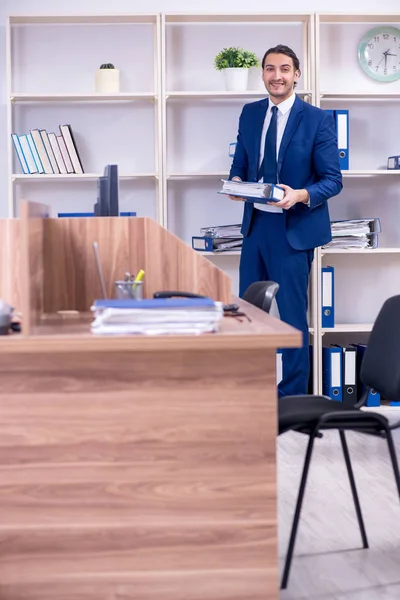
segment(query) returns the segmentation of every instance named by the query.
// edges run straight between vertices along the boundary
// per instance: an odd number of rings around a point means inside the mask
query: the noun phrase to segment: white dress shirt
[[[295,101],[296,97],[295,92],[290,97],[278,105],[277,118],[277,133],[276,156],[278,162],[279,151],[282,139],[289,117],[291,109]],[[269,98],[268,109],[265,118],[261,138],[259,160],[259,166],[260,168],[264,155],[265,139],[272,115],[272,108],[275,106]],[[255,203],[253,207],[266,212],[283,212],[283,209],[272,205],[270,205]],[[260,180],[262,183],[262,176]]]

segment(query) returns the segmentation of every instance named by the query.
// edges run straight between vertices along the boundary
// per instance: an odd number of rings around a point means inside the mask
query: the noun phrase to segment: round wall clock
[[[358,60],[361,67],[368,76],[378,81],[385,82],[391,82],[400,79],[400,29],[383,25],[367,32],[359,43],[358,50]]]

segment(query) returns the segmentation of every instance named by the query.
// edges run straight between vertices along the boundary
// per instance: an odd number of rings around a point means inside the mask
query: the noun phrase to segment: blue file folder
[[[278,386],[281,381],[282,381],[283,377],[283,353],[281,349],[278,349],[276,353],[276,385]]]
[[[341,170],[349,170],[349,110],[335,110],[335,116],[337,135],[338,143],[339,161]]]
[[[325,109],[325,111],[333,116],[335,123],[338,144],[339,160],[341,170],[349,170],[349,110],[337,110]]]
[[[334,317],[334,268],[329,266],[322,268],[322,291],[321,295],[322,299],[322,328],[333,328],[335,320]]]
[[[358,397],[359,400],[365,392],[366,387],[364,383],[360,379],[361,366],[364,355],[367,345],[365,344],[353,344],[357,351],[357,357],[356,361],[357,369],[357,375]],[[380,394],[375,390],[372,387],[369,391],[368,396],[366,402],[366,406],[371,407],[375,407],[380,406]]]
[[[341,402],[343,398],[342,389],[342,348],[333,346],[322,348],[323,372],[323,394],[337,401]]]

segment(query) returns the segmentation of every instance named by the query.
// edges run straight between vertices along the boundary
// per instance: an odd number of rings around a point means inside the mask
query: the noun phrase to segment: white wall
[[[190,12],[242,12],[243,10],[257,12],[312,12],[316,11],[327,12],[332,10],[332,0],[303,0],[301,4],[296,0],[282,0],[278,3],[261,0],[249,0],[244,4],[242,0],[205,0],[193,2],[189,0],[148,0],[144,1],[120,0],[113,0],[112,4],[103,0],[69,0],[68,3],[52,0],[0,0],[0,67],[0,174],[0,217],[7,216],[7,169],[6,146],[6,85],[5,62],[5,25],[7,15],[46,14],[79,14],[161,12],[173,11]],[[395,12],[399,10],[399,0],[381,0],[378,7],[375,0],[336,0],[334,7],[336,12],[377,12]]]

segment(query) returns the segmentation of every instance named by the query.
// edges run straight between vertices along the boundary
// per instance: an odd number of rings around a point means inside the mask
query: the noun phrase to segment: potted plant
[[[112,63],[106,63],[102,64],[95,74],[95,89],[97,93],[119,93],[120,89],[119,82],[119,69],[116,69]]]
[[[247,89],[249,68],[260,66],[260,61],[254,53],[243,49],[239,47],[229,47],[221,50],[214,59],[214,65],[217,70],[224,72],[226,91],[243,91]]]

